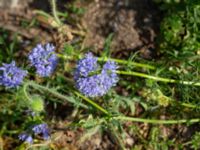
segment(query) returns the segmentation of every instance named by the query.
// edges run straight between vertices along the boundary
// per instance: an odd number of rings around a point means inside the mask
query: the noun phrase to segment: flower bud
[[[34,112],[40,112],[44,110],[44,103],[41,97],[37,95],[36,95],[32,97],[31,108]]]

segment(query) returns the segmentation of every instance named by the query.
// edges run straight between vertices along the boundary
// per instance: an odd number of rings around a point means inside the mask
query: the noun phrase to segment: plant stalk
[[[26,82],[24,86],[26,87],[30,86],[36,89],[37,90],[39,90],[40,89],[52,94],[57,97],[66,101],[68,101],[72,103],[75,103],[69,99],[66,98],[68,97],[61,94],[54,90],[48,88],[44,86],[42,86],[33,82]],[[79,106],[84,107],[82,108],[88,109],[87,105],[81,104],[80,102]]]
[[[99,110],[105,114],[110,116],[109,112],[99,105],[93,101],[79,93],[75,91],[74,92],[75,94],[80,97],[86,101]]]
[[[122,116],[118,116],[116,117],[112,117],[112,119],[126,121],[140,122],[144,123],[159,124],[176,124],[191,123],[195,123],[200,122],[200,119],[192,119],[186,120],[188,119],[173,120],[164,120],[148,119],[138,118],[130,117]]]
[[[146,64],[139,63],[125,60],[118,59],[112,58],[107,58],[97,57],[98,61],[102,61],[104,62],[110,60],[115,62],[119,64],[130,65],[138,67],[145,68],[153,70],[157,69],[153,66]],[[69,60],[74,58],[75,57],[71,57],[61,54],[57,54],[58,57],[64,59],[68,59],[66,60],[70,59]],[[83,57],[79,55],[76,55],[76,59],[77,58],[79,59]]]
[[[57,11],[56,0],[51,0],[52,12],[52,13],[54,17],[54,18],[58,24],[59,25],[61,25],[62,24],[57,14]]]
[[[199,86],[200,86],[200,82],[185,81],[181,81],[173,79],[158,77],[150,75],[145,74],[143,73],[137,72],[121,71],[120,70],[116,71],[117,74],[126,75],[136,76],[144,78],[151,79],[157,81],[159,81],[169,83],[177,83],[186,85]]]
[[[106,58],[98,57],[98,61],[109,61],[107,60],[113,61],[119,64],[130,65],[136,66],[137,67],[146,68],[149,69],[153,70],[157,69],[153,66],[146,64],[139,63],[125,60],[118,59],[112,58]]]

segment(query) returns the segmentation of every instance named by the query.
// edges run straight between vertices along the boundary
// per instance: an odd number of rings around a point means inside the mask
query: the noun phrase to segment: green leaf
[[[109,58],[111,54],[110,50],[111,42],[112,44],[113,35],[115,34],[112,33],[110,34],[109,35],[106,39],[104,45],[104,49],[102,55],[103,58],[106,58],[104,57]]]
[[[66,44],[64,46],[64,53],[70,56],[74,53],[74,47],[72,45]]]

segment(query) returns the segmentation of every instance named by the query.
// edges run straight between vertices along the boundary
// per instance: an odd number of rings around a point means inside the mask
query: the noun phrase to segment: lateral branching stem
[[[176,124],[189,123],[193,123],[200,122],[200,119],[188,119],[170,120],[160,120],[152,119],[138,118],[123,116],[113,116],[105,109],[98,104],[96,103],[92,100],[84,96],[78,92],[76,91],[74,91],[74,95],[75,94],[83,99],[96,108],[100,111],[104,113],[108,118],[112,120],[112,119],[116,120],[127,121],[139,122],[155,124]],[[59,98],[66,100],[72,103],[74,103],[73,101],[69,101],[65,96],[55,91],[43,86],[36,83],[30,81],[25,83],[25,87],[30,86],[31,86],[36,89],[40,89],[48,92]],[[83,107],[84,108],[89,108],[86,105],[82,104],[79,105]]]
[[[184,81],[172,79],[159,77],[154,76],[138,72],[130,71],[121,71],[119,70],[115,72],[118,74],[125,75],[136,76],[144,78],[151,79],[157,81],[159,81],[167,83],[177,83],[187,85],[196,86],[200,86],[200,82]]]
[[[71,103],[73,103],[75,102],[67,98],[67,96],[63,95],[56,91],[52,89],[49,89],[49,88],[38,84],[30,81],[28,83],[27,81],[24,85],[24,91],[26,92],[26,90],[28,86],[30,86],[37,90],[39,90],[39,89],[47,92],[50,93],[58,98],[59,98],[63,100],[67,101]],[[82,108],[88,109],[87,105],[85,105],[81,103],[79,103],[79,106],[84,107]],[[27,95],[28,97],[27,93],[24,93]]]

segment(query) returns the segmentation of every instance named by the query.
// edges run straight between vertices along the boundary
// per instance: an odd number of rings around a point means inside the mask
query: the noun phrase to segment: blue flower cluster
[[[50,45],[49,43],[44,46],[43,46],[40,44],[37,45],[32,51],[29,55],[29,57],[28,57],[31,63],[31,65],[35,66],[38,74],[43,77],[49,76],[52,74],[56,67],[58,60],[58,59],[55,53],[55,48],[51,43]],[[0,68],[0,85],[6,86],[8,88],[15,88],[20,85],[22,84],[24,78],[27,74],[27,71],[21,69],[17,67],[16,66],[15,61],[13,61],[9,64],[4,63]]]
[[[32,63],[30,64],[36,68],[36,70],[37,74],[42,77],[46,77],[51,75],[55,69],[57,65],[58,61],[58,59],[55,53],[55,47],[51,44],[47,43],[49,44],[44,45],[38,44],[32,51],[29,55],[28,57],[30,62]]]
[[[44,124],[35,125],[32,129],[32,131],[36,134],[42,134],[43,138],[46,140],[48,140],[50,138],[49,131],[47,124],[43,123]]]
[[[74,76],[75,80],[77,80],[81,77],[87,77],[89,74],[90,73],[98,70],[99,67],[97,63],[97,58],[92,55],[92,53],[87,53],[86,55],[85,53],[85,58],[84,58],[80,60],[79,61],[76,67],[76,68]]]
[[[29,55],[29,59],[32,65],[36,67],[37,71],[37,72],[40,76],[45,77],[51,75],[55,69],[58,61],[58,59],[55,53],[55,48],[54,46],[50,44],[45,44],[47,45],[43,46],[39,43],[32,51]],[[22,84],[24,78],[27,74],[27,71],[21,69],[17,67],[15,61],[13,61],[9,64],[3,63],[3,64],[0,68],[0,85],[2,85],[8,88],[15,88]],[[28,132],[24,132],[19,135],[19,139],[23,141],[25,141],[29,143],[33,143],[33,136],[32,138],[33,133],[39,135],[37,134],[42,135],[43,139],[47,140],[51,137],[50,136],[49,130],[47,124],[43,123],[44,124],[39,124],[32,127]]]
[[[17,67],[16,66],[15,62],[14,61],[9,64],[5,64],[5,62],[1,68],[0,66],[0,85],[3,85],[9,88],[11,88],[19,86],[23,82],[23,78],[27,75],[27,71],[25,71]]]
[[[19,135],[19,139],[22,141],[26,141],[28,143],[32,144],[33,143],[33,139],[31,135],[27,133],[22,133]]]
[[[112,86],[115,86],[118,81],[118,77],[116,73],[117,66],[115,62],[111,61],[108,61],[103,65],[102,70],[99,64],[97,62],[97,58],[92,55],[92,53],[89,53],[85,55],[85,57],[78,62],[74,75],[75,83],[76,81],[76,86],[79,90],[80,92],[89,97],[96,97],[105,95],[108,92]]]
[[[32,127],[31,129],[34,134],[39,135],[41,134],[44,140],[46,140],[50,139],[50,134],[49,129],[46,123],[41,123],[43,124],[39,124]],[[22,133],[18,136],[20,140],[24,141],[31,144],[33,143],[33,138],[31,133],[23,132],[25,133]]]

